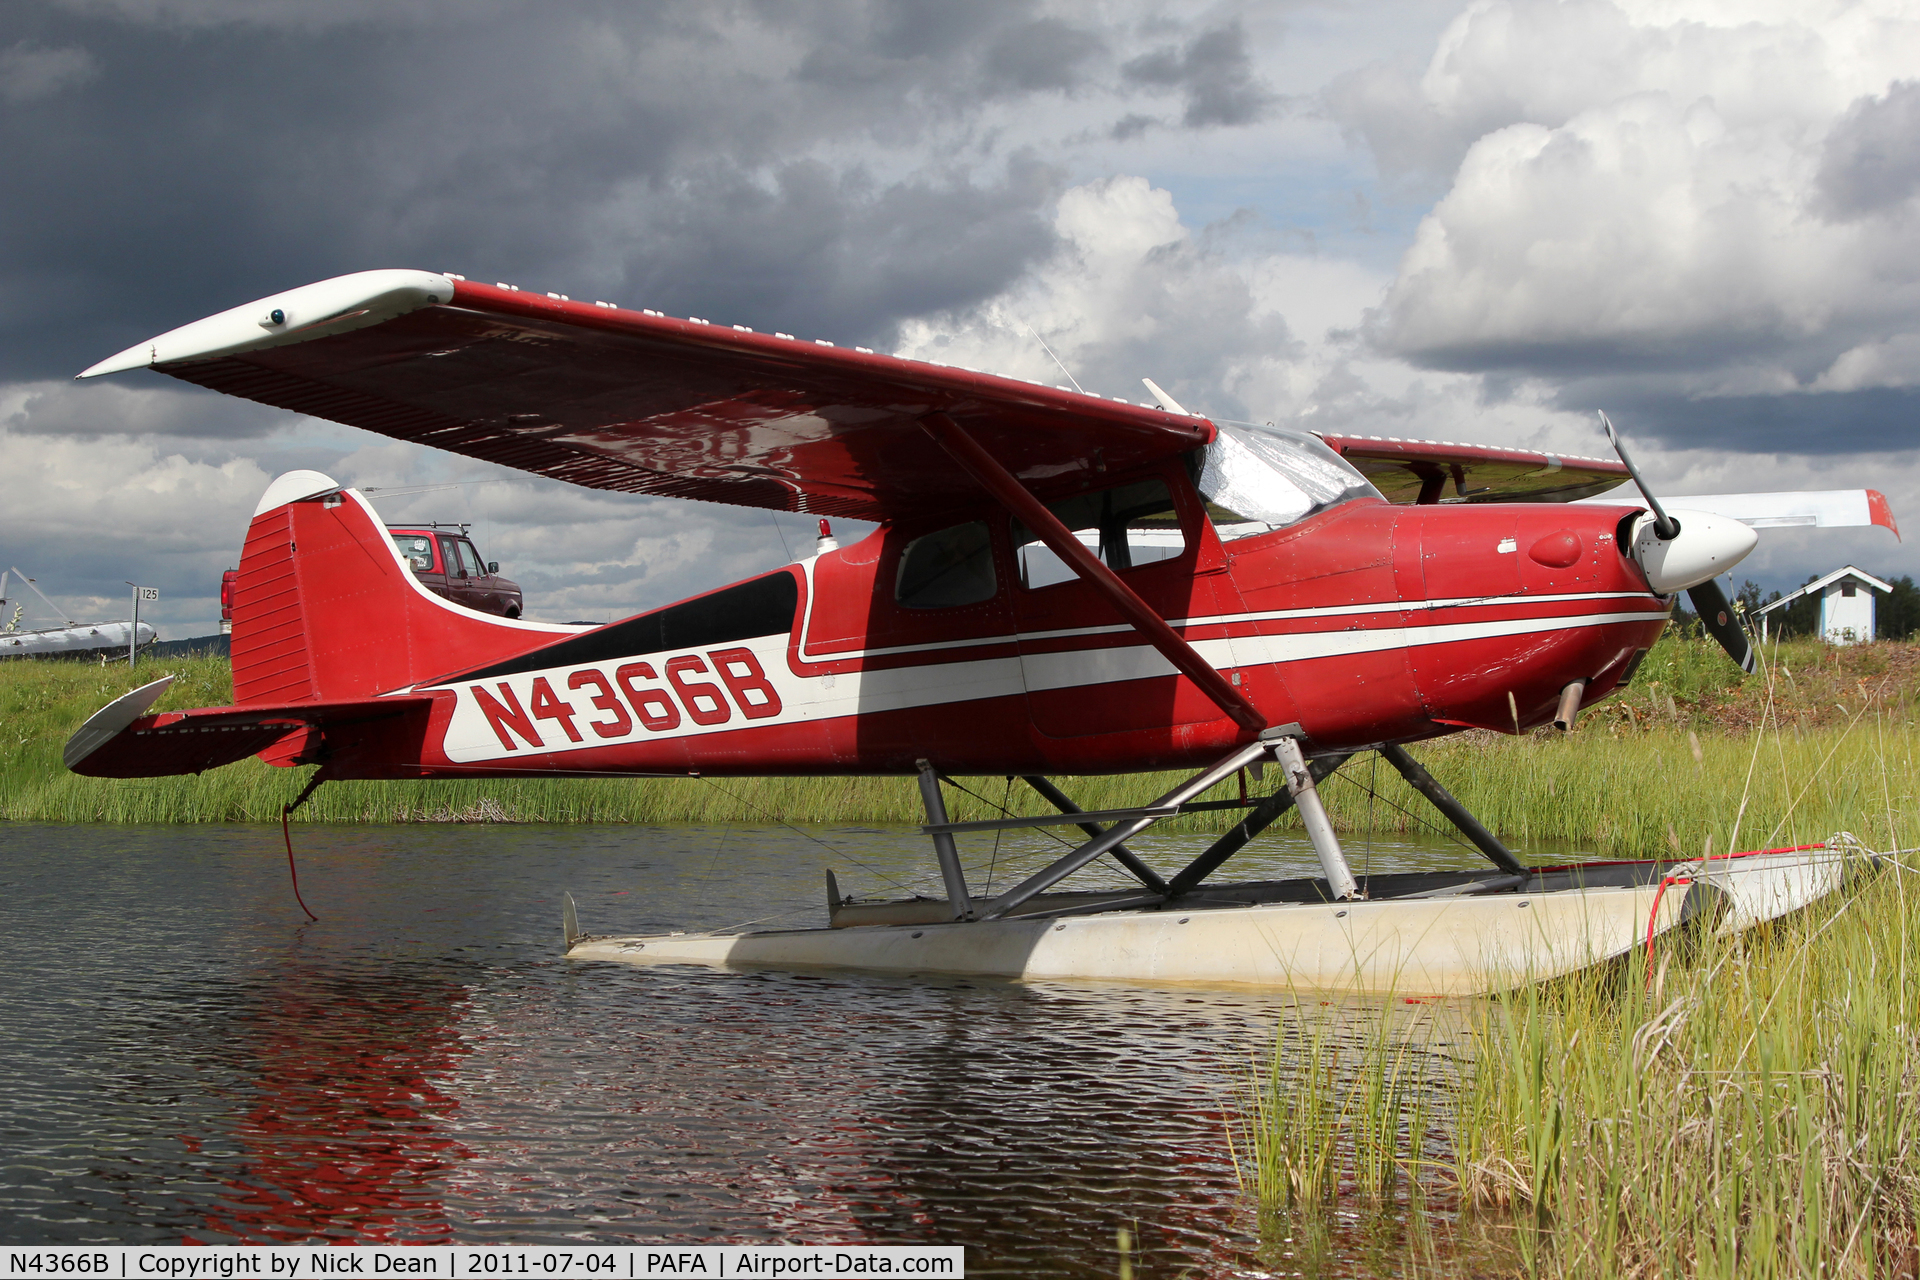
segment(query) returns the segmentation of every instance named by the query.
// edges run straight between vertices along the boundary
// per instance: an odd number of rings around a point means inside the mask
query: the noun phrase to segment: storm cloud
[[[1655,481],[1684,492],[1880,482],[1900,510],[1920,510],[1911,422],[1920,403],[1919,23],[1896,5],[1536,0],[1260,5],[822,0],[811,3],[467,0],[19,0],[0,19],[0,480],[9,496],[0,552],[87,608],[111,611],[128,576],[161,584],[167,634],[211,631],[214,589],[266,480],[296,466],[372,488],[384,514],[471,521],[486,553],[527,584],[534,616],[568,619],[624,614],[792,558],[814,532],[799,518],[576,490],[138,374],[76,387],[75,371],[157,332],[270,292],[372,266],[416,267],[940,359],[1140,400],[1144,376],[1209,414],[1337,430],[1598,452],[1593,409],[1606,406],[1633,436]],[[1783,576],[1831,566],[1827,546],[1770,535],[1762,563]],[[1865,567],[1911,572],[1904,548]]]

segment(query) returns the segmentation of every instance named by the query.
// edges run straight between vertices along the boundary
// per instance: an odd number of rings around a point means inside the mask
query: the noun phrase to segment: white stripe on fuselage
[[[1319,618],[1366,617],[1400,613],[1432,612],[1463,607],[1525,606],[1579,601],[1648,600],[1648,593],[1627,591],[1555,594],[1468,597],[1358,605],[1325,606],[1168,619],[1169,626],[1182,630],[1225,625]],[[1078,637],[1124,633],[1133,629],[1129,624],[1120,623],[887,647],[816,652],[812,650],[811,627],[815,596],[813,573],[816,556],[798,564],[807,577],[808,594],[799,647],[801,661],[813,663],[835,662]]]
[[[1159,652],[1143,644],[943,662],[823,675],[795,675],[787,660],[789,636],[783,633],[701,649],[548,669],[453,686],[457,700],[443,745],[448,757],[458,763],[503,762],[541,752],[562,752],[837,718],[1169,676],[1176,670]],[[1644,609],[1565,616],[1522,616],[1472,621],[1196,640],[1193,647],[1216,669],[1297,662],[1406,648],[1650,620],[1659,613]],[[756,719],[708,673],[694,678],[715,686],[729,712],[724,722],[696,724],[682,698],[660,677],[675,658],[696,657],[712,669],[716,652],[749,649],[780,707],[769,715],[764,694]],[[629,680],[638,691],[668,699],[679,717],[671,727],[647,730],[616,679],[617,670],[630,662],[646,662],[657,678]],[[592,725],[619,726],[613,715],[590,705],[600,686],[589,676],[580,689],[567,687],[578,672],[595,672],[615,690],[629,725],[625,731],[603,738]],[[1221,617],[1220,622],[1291,617],[1373,616],[1402,609],[1393,605]],[[499,706],[517,706],[540,740],[537,745],[483,712],[476,686]],[[563,704],[582,740],[574,743],[559,717],[535,718],[536,684],[542,680],[555,703]],[[1629,593],[1597,593],[1586,596],[1505,598],[1501,604],[1649,598]],[[1100,635],[1128,629],[1103,627],[1020,636],[1024,640],[1072,635]],[[950,650],[1015,640],[1010,635],[993,641],[911,647],[912,651]],[[709,694],[701,700],[709,716],[716,710]],[[867,650],[867,657],[907,650]],[[1452,607],[1445,602],[1426,602],[1429,608]]]

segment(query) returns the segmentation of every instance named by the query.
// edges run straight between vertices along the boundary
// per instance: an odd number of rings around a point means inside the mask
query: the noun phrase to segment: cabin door
[[[1028,703],[1035,730],[1055,738],[1161,729],[1219,718],[1219,709],[1122,619],[1111,604],[1016,519],[1008,522],[1012,554],[1011,595]],[[1175,623],[1239,610],[1217,543],[1203,527],[1205,513],[1183,470],[1176,463],[1162,471],[1093,490],[1050,504],[1049,510],[1157,613]],[[1230,665],[1229,646],[1223,641],[1198,646],[1217,667]]]

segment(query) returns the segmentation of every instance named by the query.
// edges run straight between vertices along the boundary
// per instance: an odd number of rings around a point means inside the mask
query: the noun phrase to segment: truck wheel
[[[520,611],[518,607],[513,606],[509,606],[506,610],[503,616],[510,620],[517,620],[520,616]]]

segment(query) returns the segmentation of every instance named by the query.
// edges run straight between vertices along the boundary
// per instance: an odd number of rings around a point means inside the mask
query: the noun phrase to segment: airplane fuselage
[[[1018,526],[1005,517],[985,520],[992,582],[976,566],[975,600],[927,607],[903,600],[903,555],[930,530],[890,524],[854,545],[658,610],[394,691],[432,697],[430,709],[350,735],[330,733],[330,777],[417,777],[563,773],[752,775],[910,773],[923,758],[948,771],[1062,774],[1116,772],[1206,764],[1249,736],[1076,577],[1040,584],[1015,547]],[[1176,465],[1165,474],[1177,499],[1179,553],[1120,570],[1118,575],[1277,726],[1298,723],[1313,752],[1423,739],[1470,727],[1520,731],[1549,721],[1567,684],[1584,680],[1583,706],[1612,692],[1656,638],[1670,610],[1619,546],[1620,527],[1638,508],[1562,504],[1394,505],[1370,497],[1347,501],[1283,529],[1223,541]],[[467,614],[460,627],[491,624]]]

